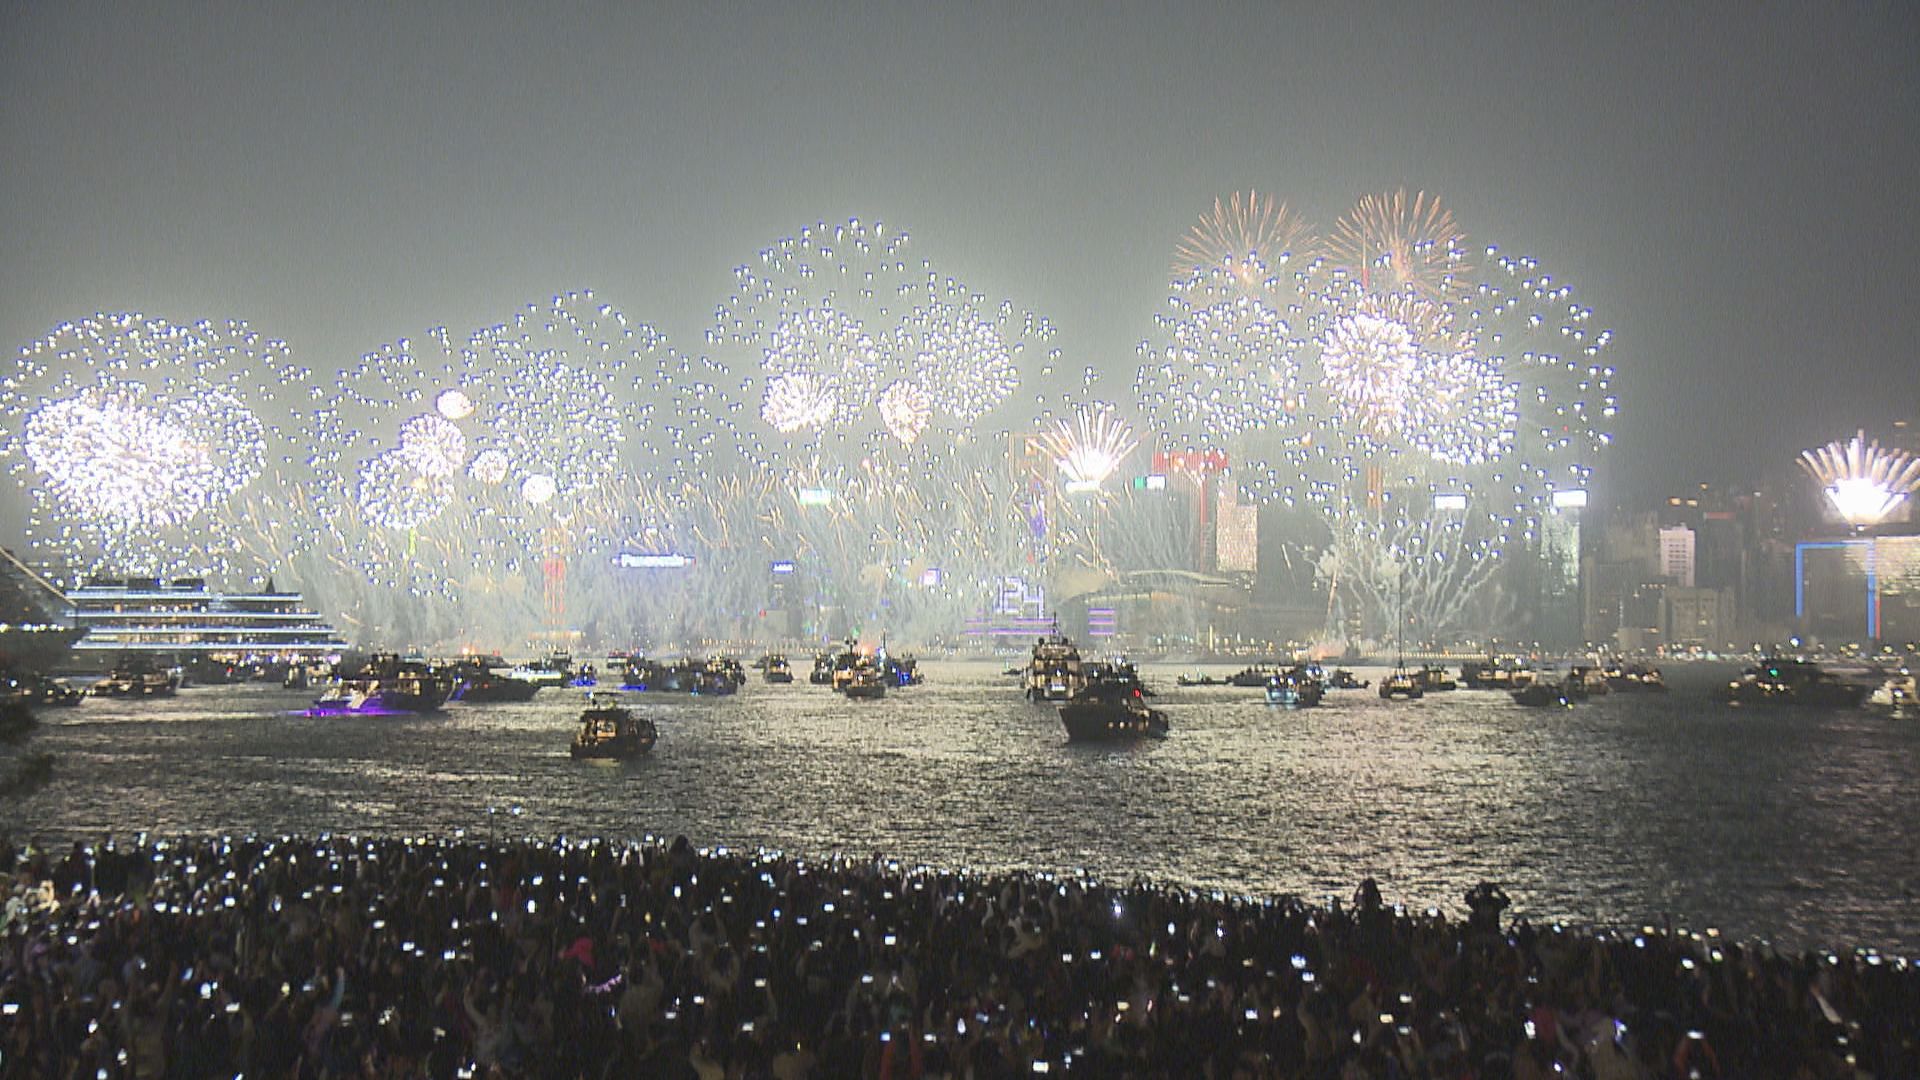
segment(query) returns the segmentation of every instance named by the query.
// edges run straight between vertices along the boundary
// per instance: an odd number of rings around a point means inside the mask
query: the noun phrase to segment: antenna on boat
[[[1404,669],[1404,644],[1403,640],[1404,624],[1404,564],[1399,569],[1396,581],[1396,669]]]

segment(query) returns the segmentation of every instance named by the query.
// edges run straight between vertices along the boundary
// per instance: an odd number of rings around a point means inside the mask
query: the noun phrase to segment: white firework
[[[231,573],[234,535],[220,513],[261,477],[268,460],[282,452],[282,433],[265,419],[280,415],[274,398],[305,379],[282,342],[264,338],[239,321],[174,324],[132,313],[104,313],[61,324],[46,337],[21,349],[16,363],[0,374],[0,455],[32,495],[27,528],[31,544],[77,570]]]
[[[511,466],[511,460],[505,452],[497,448],[488,448],[474,455],[468,467],[468,473],[472,478],[485,485],[498,485],[506,479]]]
[[[785,435],[808,428],[824,428],[832,421],[838,400],[835,388],[823,379],[807,372],[793,372],[772,377],[767,383],[761,413],[766,422]]]
[[[881,395],[877,405],[888,430],[901,442],[911,446],[925,428],[931,415],[931,401],[927,393],[915,384],[902,381],[890,385]]]
[[[425,414],[410,418],[401,424],[399,433],[400,453],[418,473],[436,479],[445,479],[458,473],[466,460],[466,441],[464,433],[452,422],[440,415]]]
[[[1851,439],[1803,452],[1800,465],[1814,478],[1840,518],[1854,528],[1869,528],[1883,522],[1920,488],[1920,460],[1898,449],[1884,448],[1860,432]]]
[[[1406,418],[1407,405],[1420,355],[1411,329],[1400,321],[1361,311],[1337,319],[1327,332],[1320,354],[1324,385],[1342,410],[1378,435],[1398,431]]]
[[[1093,489],[1108,479],[1137,444],[1131,428],[1106,408],[1080,409],[1072,425],[1062,419],[1043,437],[1042,444],[1066,477],[1070,487]]]

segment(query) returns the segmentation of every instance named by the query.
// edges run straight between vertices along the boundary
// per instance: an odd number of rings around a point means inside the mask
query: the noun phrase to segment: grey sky
[[[464,332],[556,291],[586,286],[694,352],[735,266],[804,223],[855,216],[903,225],[935,266],[1052,317],[1070,363],[1101,366],[1110,392],[1127,386],[1176,240],[1216,196],[1251,186],[1272,191],[1326,226],[1360,195],[1404,186],[1440,194],[1471,238],[1538,255],[1611,327],[1624,404],[1609,485],[1646,496],[1693,478],[1743,478],[1818,441],[1915,414],[1920,225],[1910,207],[1920,167],[1920,7],[1582,5],[1464,15],[1460,5],[1327,6],[1324,14],[1242,6],[990,5],[510,5],[13,5],[0,12],[0,343],[14,351],[65,319],[100,310],[136,310],[171,319],[238,317],[292,342],[306,364],[325,369],[434,324]]]

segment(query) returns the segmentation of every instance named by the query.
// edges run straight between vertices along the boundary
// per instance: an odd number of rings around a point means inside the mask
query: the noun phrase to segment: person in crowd
[[[1689,933],[1588,931],[1500,922],[1512,900],[1490,883],[1468,893],[1466,921],[1387,906],[1370,878],[1348,907],[1033,873],[986,876],[863,861],[701,851],[690,845],[324,837],[110,838],[61,850],[10,844],[0,950],[0,1075],[63,1077],[853,1077],[898,1080],[1075,1074],[1124,1077],[1493,1078],[1887,1077],[1920,1075],[1920,975],[1907,960],[1870,953],[1789,955]]]

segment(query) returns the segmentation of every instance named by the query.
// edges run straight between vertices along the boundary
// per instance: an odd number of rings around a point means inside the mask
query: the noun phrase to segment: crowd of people
[[[1579,932],[1512,919],[1497,887],[1475,889],[1463,917],[1390,907],[1367,881],[1348,904],[1318,904],[1040,874],[972,875],[869,861],[807,861],[775,854],[696,850],[687,843],[320,837],[297,838],[129,838],[51,849],[0,842],[0,870],[10,874],[0,926],[0,1075],[60,1077],[857,1077],[1144,1076],[1388,1078],[1920,1077],[1920,973],[1907,960],[1870,953],[1786,955],[1705,935],[1651,930]]]

